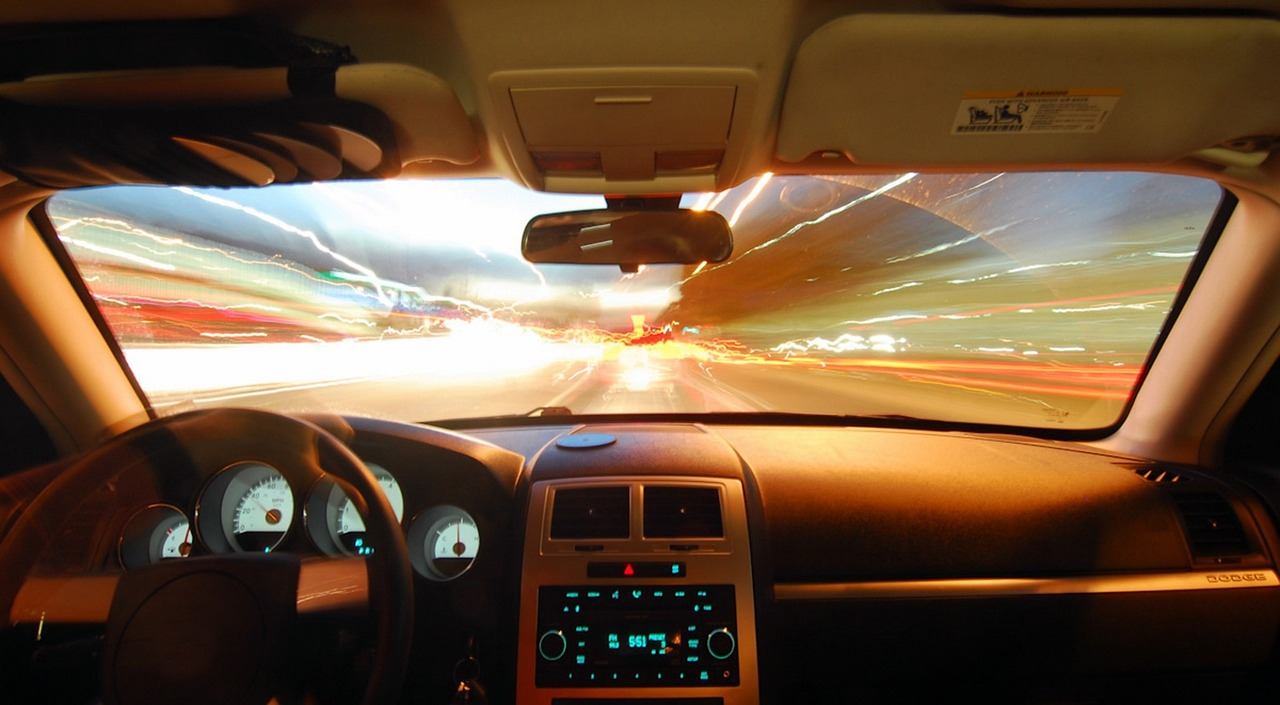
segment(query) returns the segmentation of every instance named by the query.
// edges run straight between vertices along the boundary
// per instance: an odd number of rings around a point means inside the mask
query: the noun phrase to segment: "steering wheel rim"
[[[350,498],[365,522],[365,530],[376,551],[369,555],[342,560],[364,560],[368,584],[368,605],[377,627],[373,660],[361,702],[365,705],[386,705],[395,701],[406,676],[412,636],[413,589],[412,568],[398,520],[371,472],[350,449],[325,430],[308,422],[269,412],[244,409],[219,409],[188,412],[149,422],[107,442],[70,463],[23,512],[0,545],[0,565],[7,566],[0,578],[0,606],[8,616],[18,591],[36,565],[42,551],[55,538],[62,523],[95,489],[115,476],[141,464],[153,466],[156,459],[180,451],[198,465],[229,454],[271,462],[289,479],[306,482],[308,487],[330,474],[356,491]],[[193,559],[168,562],[180,566]],[[215,460],[218,469],[226,464]],[[104,672],[112,665],[103,663]]]

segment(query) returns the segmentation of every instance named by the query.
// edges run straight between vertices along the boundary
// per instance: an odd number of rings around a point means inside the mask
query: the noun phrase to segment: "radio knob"
[[[720,660],[724,660],[732,656],[736,648],[736,640],[730,631],[726,628],[722,628],[711,632],[706,639],[706,645],[708,653],[714,658]]]
[[[549,630],[541,635],[538,642],[538,651],[542,658],[549,661],[555,661],[563,657],[567,650],[567,641],[563,633],[558,630]]]

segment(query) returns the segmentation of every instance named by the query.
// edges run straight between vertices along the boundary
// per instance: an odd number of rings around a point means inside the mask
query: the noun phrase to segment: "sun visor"
[[[780,119],[777,157],[785,162],[818,164],[840,159],[863,165],[907,166],[1158,163],[1179,159],[1205,150],[1267,153],[1280,133],[1280,83],[1275,76],[1280,56],[1280,22],[1267,19],[1220,19],[865,15],[840,18],[815,31],[799,48],[787,87]]]
[[[288,68],[208,68],[148,69],[100,74],[56,75],[0,84],[0,168],[36,185],[58,188],[115,183],[156,183],[219,186],[250,185],[349,178],[380,178],[398,175],[406,163],[436,160],[462,165],[477,160],[480,151],[474,129],[450,86],[432,74],[407,66],[370,64],[341,66],[322,90],[302,89]]]

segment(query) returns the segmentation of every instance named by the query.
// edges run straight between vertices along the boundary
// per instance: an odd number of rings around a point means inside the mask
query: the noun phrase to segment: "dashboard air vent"
[[[625,486],[557,490],[555,494],[551,520],[550,537],[554,539],[624,539],[630,536],[630,488]]]
[[[1218,558],[1226,556],[1237,556],[1251,553],[1248,540],[1237,515],[1229,502],[1222,495],[1212,492],[1171,492],[1181,514],[1192,554],[1197,558]]]
[[[716,488],[693,487],[647,486],[644,491],[644,534],[646,538],[718,538],[723,536],[723,528],[719,492]]]

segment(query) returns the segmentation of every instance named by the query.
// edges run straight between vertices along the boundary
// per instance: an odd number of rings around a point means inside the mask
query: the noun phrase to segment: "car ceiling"
[[[1038,3],[653,2],[629,4],[553,0],[538,2],[212,2],[29,3],[0,11],[9,31],[28,31],[44,22],[247,17],[350,48],[361,65],[342,68],[343,96],[382,108],[395,123],[404,176],[501,175],[541,190],[623,193],[656,193],[727,188],[760,173],[1142,165],[1163,168],[1233,170],[1232,179],[1253,180],[1275,167],[1263,165],[1280,137],[1280,87],[1271,74],[1280,51],[1280,2],[1215,3],[1211,13],[1181,2],[1105,3]],[[957,135],[952,128],[964,96],[981,91],[1107,89],[1119,97],[1102,128],[1091,134]],[[0,86],[0,95],[34,103],[98,105],[129,77],[64,77],[63,86]],[[245,70],[207,80],[170,100],[194,105],[260,89],[263,74]],[[143,73],[131,95],[144,104],[155,101],[157,77]],[[546,157],[594,155],[596,163],[547,166]],[[394,81],[372,67],[388,64],[422,71]]]
[[[1170,459],[1212,462],[1223,426],[1276,358],[1273,261],[1259,256],[1258,239],[1275,233],[1280,196],[1280,85],[1273,77],[1280,46],[1280,1],[1222,2],[1205,8],[1189,2],[842,2],[822,0],[609,3],[581,0],[398,0],[160,1],[113,3],[55,0],[0,7],[0,50],[15,37],[161,21],[235,20],[348,47],[359,63],[336,67],[334,95],[378,110],[394,137],[371,130],[383,161],[362,176],[500,176],[539,190],[643,194],[727,188],[759,174],[1101,168],[1132,168],[1206,175],[1234,189],[1241,202],[1225,237],[1238,246],[1218,248],[1207,276],[1220,286],[1198,288],[1168,339],[1112,448]],[[220,63],[172,69],[157,61],[135,71],[96,71],[93,53],[81,69],[28,73],[0,85],[0,98],[44,114],[66,113],[70,124],[43,146],[94,122],[98,109],[199,115],[210,106],[231,107],[295,99],[287,67]],[[953,134],[966,94],[974,91],[1118,90],[1114,111],[1096,132],[1056,137]],[[38,245],[25,214],[54,188],[115,182],[208,183],[189,174],[146,173],[72,152],[56,172],[70,181],[0,177],[0,226]],[[140,418],[137,396],[126,380],[76,374],[93,401],[40,415],[47,425],[88,429],[70,433],[82,447],[104,430]],[[597,154],[601,173],[549,173],[532,156],[537,151]],[[113,362],[108,349],[89,356],[91,325],[65,347],[87,371]],[[54,302],[46,274],[30,290],[45,319],[65,322],[65,306]],[[642,165],[667,150],[694,167],[689,173],[647,173]],[[158,137],[207,137],[180,120],[157,128]],[[63,379],[39,358],[17,366],[36,378]],[[273,172],[278,181],[293,168],[299,180],[353,176],[346,172],[319,176],[285,163]],[[67,390],[35,382],[22,397],[52,399]],[[12,257],[13,278],[36,271],[30,260]],[[330,135],[309,140],[332,151],[346,148]],[[306,128],[331,116],[306,114],[295,120]],[[696,157],[709,151],[720,160],[711,172]],[[28,135],[5,119],[0,135]],[[674,106],[646,113],[658,101],[674,96]],[[600,110],[636,111],[622,118]],[[5,143],[0,163],[16,152]],[[592,124],[595,131],[560,128]]]

